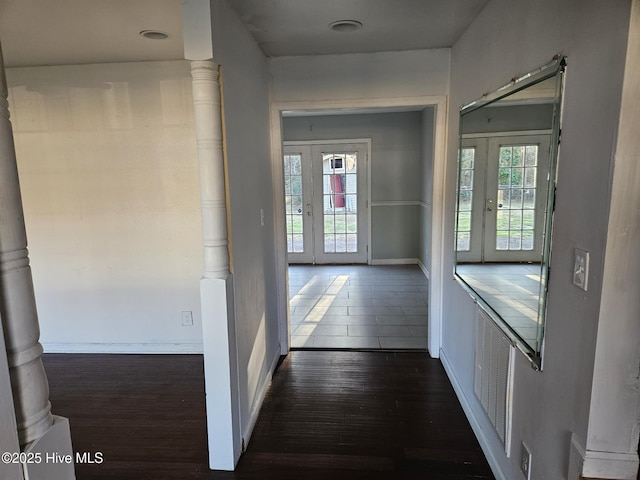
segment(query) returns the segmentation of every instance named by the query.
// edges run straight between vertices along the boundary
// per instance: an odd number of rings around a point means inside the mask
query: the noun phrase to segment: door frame
[[[329,145],[362,144],[366,144],[366,155],[367,155],[365,171],[366,193],[365,191],[367,229],[365,233],[367,249],[366,255],[367,259],[367,265],[371,264],[372,259],[371,254],[370,242],[371,236],[371,160],[371,138],[357,138],[355,139],[314,140],[308,141],[282,141],[283,147],[296,146],[307,146],[311,147],[311,163],[313,166],[313,146],[318,145]],[[286,253],[286,244],[285,251]]]
[[[429,280],[428,350],[431,358],[439,358],[442,341],[443,284],[452,278],[452,272],[445,274],[444,267],[446,251],[445,244],[446,237],[445,190],[447,183],[446,168],[448,99],[447,95],[427,95],[423,96],[303,101],[275,102],[270,103],[270,118],[271,162],[274,199],[275,263],[277,279],[277,313],[280,320],[279,333],[281,353],[287,355],[290,348],[290,328],[287,253],[284,197],[282,118],[283,112],[305,111],[319,114],[328,113],[322,111],[351,110],[362,110],[386,108],[424,108],[431,107],[435,109],[433,172],[431,248],[429,254],[431,270],[423,269]]]

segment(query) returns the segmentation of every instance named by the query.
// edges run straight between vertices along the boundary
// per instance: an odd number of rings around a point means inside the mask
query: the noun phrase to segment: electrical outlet
[[[523,474],[526,480],[530,480],[531,462],[531,454],[529,450],[523,441],[521,444],[521,450],[520,467]]]
[[[181,316],[182,314],[182,326],[193,326],[193,316],[191,311],[182,311]]]
[[[576,248],[574,254],[573,284],[582,290],[587,291],[588,280],[589,262],[589,252]]]

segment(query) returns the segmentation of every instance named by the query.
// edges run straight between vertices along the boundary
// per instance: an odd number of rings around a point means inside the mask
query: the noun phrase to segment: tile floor
[[[424,273],[416,265],[386,266],[352,265],[289,265],[289,278],[291,334],[291,348],[387,349],[414,349],[427,350],[427,306],[428,284]]]
[[[538,330],[538,312],[540,300],[540,264],[466,264],[457,266],[457,271],[467,284],[483,297],[516,333],[531,347],[535,349]]]

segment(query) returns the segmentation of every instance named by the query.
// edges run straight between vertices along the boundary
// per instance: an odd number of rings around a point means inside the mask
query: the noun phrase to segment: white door
[[[459,262],[539,262],[541,258],[549,165],[549,137],[545,135],[527,135],[466,139],[462,142],[458,202],[457,235],[457,257]]]
[[[284,149],[285,186],[289,263],[367,263],[368,230],[367,225],[367,144],[355,143],[328,143],[300,145],[286,142]]]
[[[285,145],[283,150],[285,195],[285,210],[287,234],[288,263],[313,263],[312,205],[311,164],[311,149],[309,145]]]
[[[549,136],[501,137],[490,138],[488,144],[488,164],[486,182],[486,209],[484,251],[484,262],[541,262],[544,226],[544,218],[547,193],[549,162]]]

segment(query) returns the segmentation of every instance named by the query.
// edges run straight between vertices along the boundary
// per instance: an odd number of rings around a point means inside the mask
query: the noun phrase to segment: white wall
[[[271,102],[345,100],[408,97],[425,95],[444,95],[448,92],[449,64],[450,54],[449,49],[435,49],[398,52],[381,52],[377,53],[287,57],[278,57],[270,59],[270,71],[272,78]]]
[[[247,442],[280,353],[278,332],[276,278],[274,255],[274,217],[270,154],[267,59],[226,2],[216,0],[212,5],[214,60],[221,65],[222,74],[228,177],[230,195],[229,199],[235,311],[235,326],[237,346],[241,430]],[[264,226],[261,226],[261,208],[264,213]]]
[[[446,204],[445,271],[453,269],[453,213],[455,202],[455,174],[459,107],[506,83],[512,78],[547,63],[557,52],[568,56],[558,180],[544,363],[543,372],[535,372],[522,354],[517,355],[515,370],[513,445],[511,459],[505,456],[488,420],[473,393],[474,351],[474,305],[470,297],[453,281],[445,278],[442,358],[480,430],[488,454],[505,479],[519,478],[520,441],[525,441],[532,451],[532,479],[566,479],[571,431],[582,446],[586,444],[602,281],[611,181],[610,170],[619,112],[630,2],[566,1],[545,0],[537,2],[502,0],[491,0],[453,47],[452,57]],[[591,253],[589,292],[583,292],[572,285],[573,250],[576,246]]]
[[[199,280],[202,268],[201,233],[190,74],[187,62],[175,61],[8,69],[10,104],[43,345],[46,351],[201,351]],[[181,311],[193,311],[194,327],[181,325]]]
[[[421,186],[421,112],[399,112],[390,113],[289,117],[283,118],[283,141],[304,140],[321,140],[371,138],[371,158],[369,162],[371,211],[372,218],[370,248],[372,259],[418,259],[419,225],[419,202],[422,197]]]

